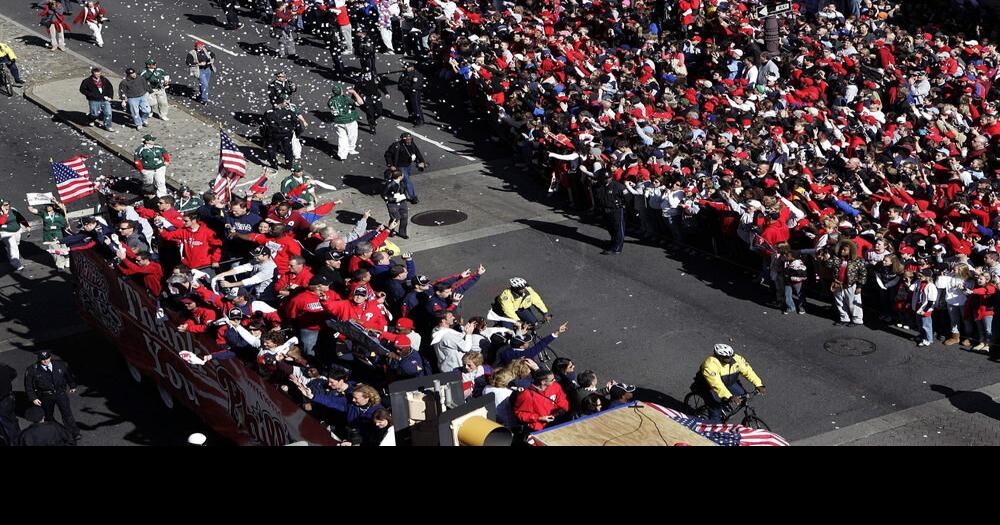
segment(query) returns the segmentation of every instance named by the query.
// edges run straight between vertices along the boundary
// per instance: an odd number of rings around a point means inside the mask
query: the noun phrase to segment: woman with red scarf
[[[49,0],[40,13],[41,20],[40,24],[47,29],[50,36],[50,47],[52,51],[59,49],[66,52],[64,31],[72,28],[66,21],[63,12],[63,5],[57,0]]]

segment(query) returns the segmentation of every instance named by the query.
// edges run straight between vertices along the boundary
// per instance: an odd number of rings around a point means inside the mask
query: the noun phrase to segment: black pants
[[[624,207],[616,207],[606,211],[607,228],[611,237],[611,244],[609,251],[621,253],[623,248],[625,223],[624,218]]]
[[[292,134],[283,135],[278,135],[271,133],[268,138],[266,151],[268,158],[272,165],[277,166],[277,154],[279,151],[284,155],[287,162],[291,163],[293,158],[292,145]]]
[[[234,29],[239,27],[240,25],[237,8],[235,0],[231,2],[227,3],[223,6],[226,18],[226,27],[229,29]]]
[[[55,408],[58,407],[63,425],[75,436],[80,434],[80,433],[73,415],[68,393],[64,391],[49,395],[41,395],[39,399],[41,400],[46,420],[53,421],[54,419]]]
[[[399,203],[387,203],[387,207],[388,213],[391,219],[399,221],[399,225],[397,228],[397,233],[401,235],[407,235],[408,215],[408,201],[403,201]]]
[[[8,446],[12,446],[17,442],[20,432],[19,424],[15,412],[15,399],[13,395],[10,395],[0,400],[0,433]]]
[[[410,118],[414,123],[422,124],[424,121],[424,117],[422,112],[421,101],[422,93],[418,90],[412,92],[406,93],[407,110]]]
[[[374,97],[365,97],[369,99],[364,106],[364,111],[366,115],[367,123],[372,133],[374,133],[376,129],[378,118],[382,115],[383,107],[381,101],[373,102]]]

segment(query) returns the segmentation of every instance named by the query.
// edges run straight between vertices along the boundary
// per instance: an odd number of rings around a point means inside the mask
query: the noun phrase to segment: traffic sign
[[[764,17],[781,14],[792,10],[792,2],[782,2],[771,5],[762,7],[757,12],[757,16]]]

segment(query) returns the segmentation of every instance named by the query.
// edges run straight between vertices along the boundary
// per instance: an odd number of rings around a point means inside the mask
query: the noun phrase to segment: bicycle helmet
[[[527,281],[524,279],[519,277],[515,277],[510,279],[510,286],[513,288],[525,288],[527,285]]]
[[[716,344],[714,347],[714,355],[718,357],[732,357],[734,354],[734,349],[730,345],[722,343],[724,344]]]

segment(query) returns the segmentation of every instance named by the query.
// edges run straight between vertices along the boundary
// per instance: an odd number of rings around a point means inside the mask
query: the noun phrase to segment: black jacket
[[[388,166],[403,167],[407,167],[414,163],[424,163],[425,161],[422,154],[414,142],[408,145],[401,140],[392,143],[383,156]]]
[[[67,390],[76,388],[76,383],[66,364],[60,361],[52,360],[52,373],[46,371],[41,363],[36,363],[28,367],[25,373],[25,392],[30,402],[34,401],[44,394],[63,393]]]
[[[21,432],[18,442],[20,446],[74,446],[76,442],[72,434],[62,425],[57,422],[51,421],[40,422],[33,424]]]
[[[398,88],[402,93],[407,94],[417,91],[421,91],[425,86],[425,77],[418,71],[414,70],[413,72],[405,72],[401,74],[397,82]]]
[[[13,393],[13,381],[17,376],[16,370],[8,365],[4,364],[0,364],[0,401]]]
[[[605,184],[597,186],[593,190],[594,199],[599,207],[607,211],[610,211],[616,208],[624,207],[625,203],[625,195],[626,191],[625,186],[621,183],[610,178]]]
[[[101,77],[101,89],[97,86],[92,75],[82,81],[79,91],[86,97],[88,101],[104,101],[106,97],[114,99],[114,89],[110,80],[105,77]]]

